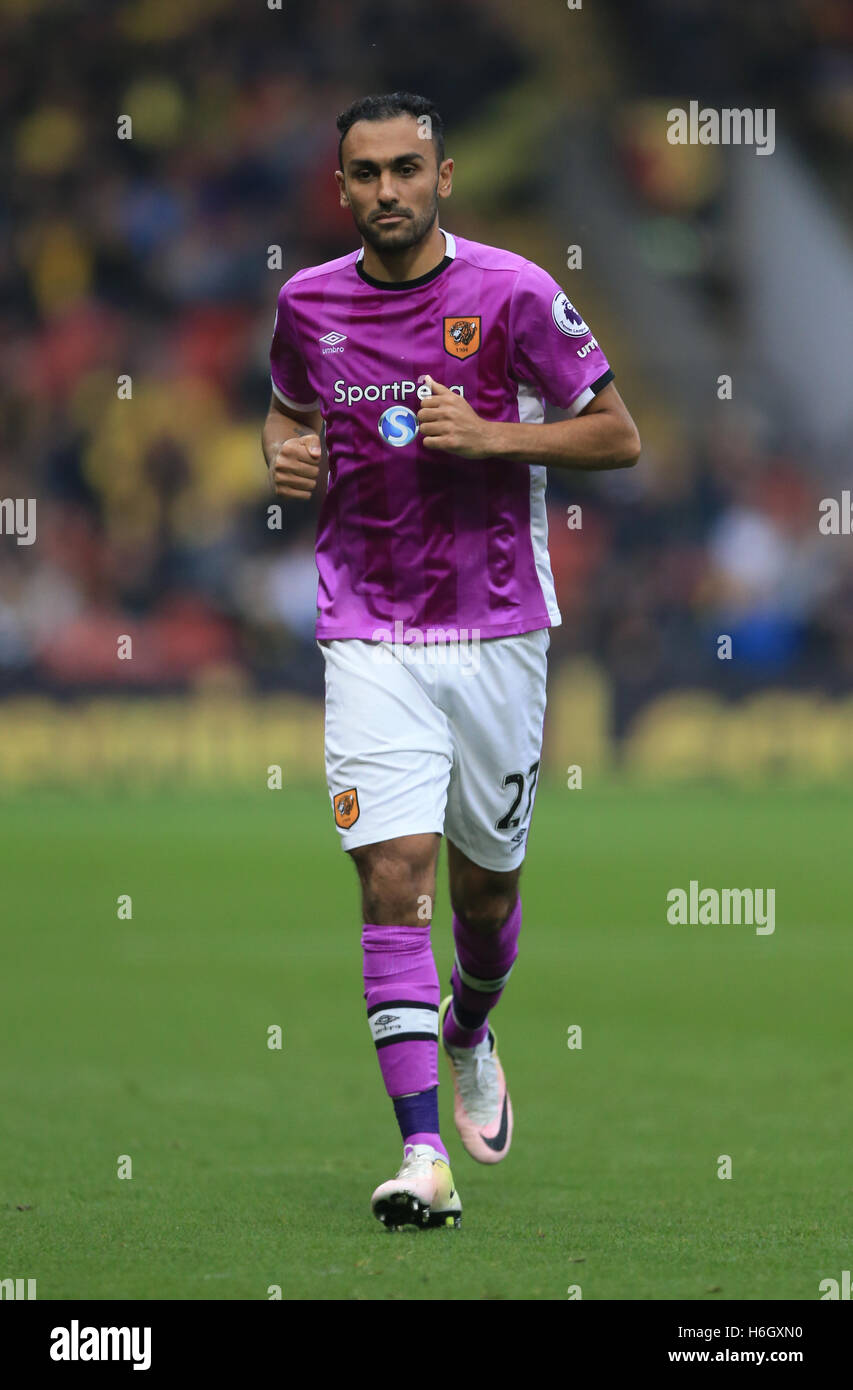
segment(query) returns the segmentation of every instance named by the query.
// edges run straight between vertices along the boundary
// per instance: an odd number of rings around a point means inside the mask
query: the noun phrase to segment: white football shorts
[[[545,628],[503,638],[404,646],[402,642],[337,639],[317,641],[325,660],[325,760],[330,799],[344,850],[405,835],[442,832],[476,865],[499,872],[517,868],[523,862],[538,778],[546,700],[546,679],[550,632]]]

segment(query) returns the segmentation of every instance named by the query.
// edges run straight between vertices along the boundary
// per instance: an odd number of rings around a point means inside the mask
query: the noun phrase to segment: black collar
[[[382,290],[403,291],[420,287],[430,282],[443,272],[453,262],[454,258],[446,254],[441,262],[425,274],[413,279],[396,282],[389,282],[377,279],[368,274],[363,267],[362,259],[358,259],[355,264],[357,273],[364,282],[372,287]]]

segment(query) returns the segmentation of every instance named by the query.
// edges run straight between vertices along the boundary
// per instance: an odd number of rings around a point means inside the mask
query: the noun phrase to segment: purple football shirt
[[[273,391],[286,406],[321,411],[325,424],[330,473],[317,531],[318,600],[316,638],[421,640],[430,629],[479,631],[480,638],[502,637],[561,624],[547,548],[546,468],[505,459],[468,459],[422,446],[415,415],[429,389],[422,383],[426,373],[464,397],[478,415],[493,421],[542,422],[545,401],[576,416],[614,376],[588,326],[549,273],[516,254],[445,233],[445,259],[418,279],[391,284],[373,279],[362,268],[362,250],[295,274],[280,290],[270,358]]]

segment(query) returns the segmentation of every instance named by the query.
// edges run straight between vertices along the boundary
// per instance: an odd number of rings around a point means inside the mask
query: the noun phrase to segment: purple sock
[[[404,1153],[408,1146],[419,1144],[430,1144],[439,1150],[447,1157],[439,1136],[438,1095],[438,1086],[432,1089],[411,1095],[395,1098],[392,1103],[404,1143]]]
[[[462,918],[453,914],[453,930],[455,945],[455,960],[451,975],[452,1004],[445,1017],[443,1039],[452,1046],[473,1047],[488,1036],[487,1015],[500,999],[518,954],[518,945],[522,916],[520,895],[509,917],[497,932],[487,933],[476,931]]]
[[[438,1013],[440,987],[430,942],[430,927],[390,926],[364,924],[361,938],[364,956],[364,980],[368,1019],[387,1093],[393,1100],[404,1144],[429,1143],[446,1159],[447,1155],[439,1134],[437,1098],[438,1074]]]

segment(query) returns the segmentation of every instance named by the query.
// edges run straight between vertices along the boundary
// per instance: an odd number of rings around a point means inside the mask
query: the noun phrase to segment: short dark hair
[[[439,167],[445,158],[444,126],[441,116],[432,102],[425,97],[404,91],[398,91],[390,94],[369,96],[358,99],[337,117],[337,127],[340,133],[338,152],[339,167],[343,170],[342,151],[343,139],[353,125],[359,120],[380,121],[408,114],[416,118],[426,116],[430,118],[432,138]]]

